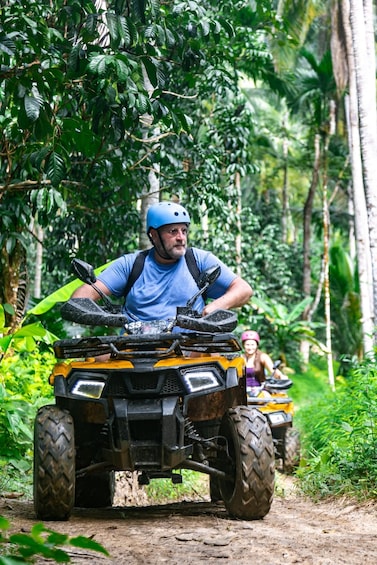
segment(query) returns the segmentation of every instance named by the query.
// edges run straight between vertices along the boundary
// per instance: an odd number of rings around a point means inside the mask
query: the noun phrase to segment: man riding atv
[[[147,234],[153,246],[149,251],[125,254],[116,260],[97,277],[96,286],[102,294],[125,298],[123,310],[130,321],[139,320],[153,320],[174,318],[177,306],[184,304],[197,291],[196,275],[208,268],[218,264],[221,268],[221,273],[217,281],[208,290],[207,297],[213,299],[206,306],[202,297],[198,298],[196,308],[204,317],[217,309],[228,309],[245,305],[253,294],[249,284],[230,270],[224,263],[211,253],[197,248],[186,248],[190,222],[189,212],[179,204],[165,201],[152,205],[147,212]],[[100,293],[90,285],[85,284],[74,292],[73,298],[90,298],[97,301],[100,297]]]
[[[272,436],[267,420],[260,410],[247,406],[244,361],[240,355],[241,346],[236,336],[231,333],[237,325],[237,316],[228,309],[247,303],[252,293],[251,287],[209,252],[186,247],[190,216],[181,205],[165,202],[150,207],[147,217],[147,231],[154,248],[150,250],[123,255],[108,267],[97,280],[92,266],[78,259],[72,261],[74,272],[84,283],[60,309],[63,319],[82,325],[122,328],[121,334],[101,335],[96,331],[93,335],[59,340],[53,345],[58,360],[48,380],[54,389],[55,403],[41,407],[36,416],[34,430],[34,508],[39,520],[67,520],[74,507],[97,508],[113,505],[114,475],[117,471],[137,472],[140,485],[158,478],[170,479],[175,484],[182,481],[181,470],[188,469],[209,475],[211,498],[222,500],[230,515],[240,519],[261,519],[269,512],[273,499],[275,463]],[[123,310],[108,299],[109,294],[124,298]],[[205,306],[206,297],[213,300]]]

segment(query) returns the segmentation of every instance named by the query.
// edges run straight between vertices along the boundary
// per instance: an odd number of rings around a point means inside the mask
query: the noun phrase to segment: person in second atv
[[[266,379],[266,371],[278,379],[288,379],[278,368],[274,369],[272,359],[267,353],[263,352],[259,349],[260,337],[256,331],[252,330],[242,332],[241,339],[244,352],[243,356],[246,363],[246,384],[247,390],[250,390],[261,385]]]
[[[104,294],[125,297],[123,309],[130,321],[140,320],[144,321],[175,318],[177,306],[183,306],[199,290],[193,275],[193,261],[199,272],[216,265],[221,265],[221,274],[214,284],[208,288],[207,297],[213,300],[206,304],[200,296],[194,306],[204,317],[217,309],[228,309],[245,305],[252,296],[252,290],[249,284],[230,269],[212,253],[201,249],[187,247],[190,219],[188,211],[181,205],[166,201],[152,205],[147,212],[147,231],[152,247],[147,254],[138,274],[132,284],[131,289],[127,286],[136,258],[141,252],[128,253],[118,258],[98,276],[96,285]],[[100,297],[94,288],[85,284],[72,293],[74,298],[86,297],[96,300]]]

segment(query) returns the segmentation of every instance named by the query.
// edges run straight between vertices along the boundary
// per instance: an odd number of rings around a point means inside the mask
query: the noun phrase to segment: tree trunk
[[[364,354],[373,351],[373,303],[372,270],[368,226],[368,219],[362,174],[362,166],[360,146],[359,121],[357,103],[357,93],[352,41],[349,16],[349,0],[342,0],[342,21],[346,45],[349,82],[349,94],[345,99],[347,123],[348,139],[352,173],[352,189],[355,235],[356,245],[362,319],[363,342]]]
[[[323,190],[323,216],[324,260],[324,295],[325,313],[326,335],[326,341],[328,368],[328,377],[331,388],[335,391],[335,383],[333,366],[332,351],[331,322],[330,280],[329,279],[329,252],[330,230],[330,223],[328,199],[327,157],[328,153],[328,148],[330,137],[335,129],[335,103],[330,103],[330,125],[329,132],[324,142]]]
[[[241,218],[242,207],[241,192],[241,180],[240,173],[236,171],[235,176],[235,185],[237,196],[236,216],[237,218],[237,232],[235,242],[236,252],[236,256],[237,274],[241,277],[241,266],[242,258],[241,243],[242,245],[241,236],[242,231]]]
[[[159,201],[160,195],[160,168],[158,163],[154,162],[148,173],[148,182],[143,191],[140,201],[140,208],[141,228],[139,236],[139,245],[140,249],[146,249],[150,247],[150,242],[146,232],[146,217],[148,208]],[[160,131],[159,127],[153,126],[153,119],[151,115],[144,114],[141,119],[145,128],[143,135],[143,138],[147,140],[148,136],[152,133],[152,138],[158,138]],[[151,95],[154,89],[149,79],[144,66],[143,67],[143,75],[144,85],[149,95]],[[160,150],[160,143],[155,143],[152,147],[147,147],[151,154]]]
[[[288,174],[289,170],[288,161],[289,145],[289,141],[287,135],[284,135],[283,142],[283,177],[282,200],[282,241],[285,243],[289,243],[291,236],[292,227],[291,214],[289,202],[289,178]],[[284,113],[283,120],[283,128],[285,132],[287,129],[287,117]]]
[[[26,253],[25,249],[17,239],[12,253],[8,253],[4,247],[1,251],[0,260],[0,302],[3,304],[8,304],[12,306],[14,310],[14,314],[5,313],[6,318],[4,326],[9,327],[9,333],[13,333],[18,327],[22,320],[24,314],[27,301],[28,277],[26,265]]]
[[[311,237],[311,222],[314,197],[319,182],[320,160],[321,155],[320,148],[320,137],[318,133],[314,140],[314,160],[312,174],[312,178],[307,197],[305,202],[303,216],[303,289],[304,297],[311,297],[311,263],[310,259]],[[304,365],[307,365],[309,361],[309,342],[303,340],[300,344],[300,349],[301,355]],[[303,314],[303,320],[310,320],[312,311],[310,305],[305,310]]]
[[[370,37],[373,20],[371,16],[373,12],[371,0],[363,0],[363,10],[360,6],[360,1],[350,0],[350,24],[352,37],[353,55],[355,68],[358,111],[363,180],[367,206],[373,285],[373,323],[375,323],[375,314],[377,310],[377,193],[376,189],[377,183],[377,170],[375,164],[377,152],[377,125],[375,74],[375,62],[374,45],[372,50],[370,46]],[[371,21],[366,20],[369,16]]]
[[[35,262],[34,285],[34,297],[38,299],[41,298],[41,287],[43,259],[43,237],[44,235],[42,227],[38,224],[35,224],[33,232],[36,239],[36,258]]]

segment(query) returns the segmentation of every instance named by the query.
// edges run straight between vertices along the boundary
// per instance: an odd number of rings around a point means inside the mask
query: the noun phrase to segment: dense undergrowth
[[[33,426],[35,415],[39,407],[45,404],[53,402],[53,389],[48,383],[48,377],[56,360],[51,351],[47,349],[35,348],[31,351],[25,345],[19,351],[4,356],[0,364],[0,492],[16,491],[31,497],[32,485],[33,438]]]
[[[306,389],[306,398],[299,389],[306,377],[300,376],[295,379],[295,388],[299,396],[297,403],[296,425],[300,428],[303,446],[302,461],[296,473],[302,490],[311,496],[317,498],[328,496],[350,495],[364,500],[377,497],[377,365],[374,359],[369,359],[351,369],[345,377],[337,377],[336,382],[336,391],[332,392],[324,379],[326,372],[316,376],[309,374],[306,379],[312,384]]]

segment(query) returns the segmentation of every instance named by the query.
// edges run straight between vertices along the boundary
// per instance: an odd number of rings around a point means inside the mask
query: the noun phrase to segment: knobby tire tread
[[[275,471],[275,456],[271,430],[266,417],[258,409],[246,406],[239,406],[229,410],[224,417],[220,430],[220,435],[224,435],[229,443],[229,447],[234,463],[234,481],[232,485],[224,481],[220,481],[220,489],[222,498],[229,513],[235,517],[248,520],[263,518],[270,510],[273,498]]]
[[[47,520],[67,520],[70,516],[74,504],[75,494],[75,459],[74,436],[74,424],[70,413],[53,405],[41,407],[36,415],[34,431],[34,507],[38,519]]]

